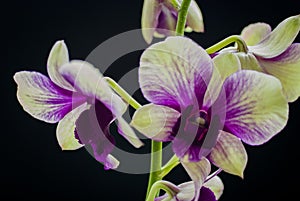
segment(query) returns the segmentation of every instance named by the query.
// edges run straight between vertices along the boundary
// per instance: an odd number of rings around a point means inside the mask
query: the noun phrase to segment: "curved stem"
[[[178,17],[176,27],[176,34],[180,36],[183,36],[184,34],[184,32],[186,24],[186,20],[188,12],[189,7],[191,2],[191,0],[183,0],[182,2],[178,13]]]
[[[161,168],[162,164],[162,142],[158,142],[153,140],[151,142],[151,157],[150,172],[148,185],[147,194],[147,198],[151,188],[154,183],[162,179],[160,175]],[[133,98],[120,86],[112,79],[108,77],[104,78],[113,90],[125,101],[129,104],[135,109],[137,109],[141,107],[141,105]]]
[[[221,171],[222,173],[222,169],[220,168],[214,172],[207,177],[205,181],[206,183],[208,181],[219,174]]]
[[[173,198],[175,194],[177,194],[179,192],[179,188],[173,184],[167,181],[166,181],[160,180],[162,181],[158,181],[153,184],[151,189],[149,193],[149,195],[146,200],[147,201],[154,201],[155,198],[159,191],[160,190],[164,190],[167,194],[170,197],[168,198]]]
[[[154,183],[162,179],[162,178],[160,175],[161,168],[162,164],[162,142],[158,142],[153,140],[151,142],[151,157],[150,168],[150,172],[148,184],[147,193],[147,198],[150,194],[150,191]]]
[[[104,78],[110,86],[121,98],[135,109],[137,109],[141,107],[141,105],[131,96],[121,87],[111,78],[109,77],[104,77]]]
[[[179,158],[175,155],[162,167],[161,172],[160,174],[161,178],[165,177],[169,172],[179,164],[180,164]]]
[[[247,53],[248,51],[247,45],[246,44],[244,40],[238,35],[233,35],[229,37],[228,37],[214,45],[206,49],[206,51],[208,54],[212,54],[218,51],[228,45],[234,42],[238,43],[237,44],[237,47],[239,52],[243,52]]]

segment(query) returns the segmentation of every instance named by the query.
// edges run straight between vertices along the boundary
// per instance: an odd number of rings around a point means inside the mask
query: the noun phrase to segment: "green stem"
[[[161,172],[160,174],[161,178],[165,177],[170,171],[178,165],[180,164],[180,162],[177,156],[175,155],[162,167]]]
[[[121,87],[112,79],[108,77],[105,77],[105,79],[113,90],[121,97],[122,97],[124,101],[131,105],[134,109],[137,109],[141,107],[141,105],[132,97]]]
[[[160,190],[164,190],[168,195],[170,199],[171,200],[179,191],[178,187],[171,183],[170,182],[161,180],[162,181],[158,181],[153,184],[148,197],[147,197],[146,201],[153,201],[155,199],[155,195],[157,195]]]
[[[234,42],[237,43],[237,47],[239,52],[243,52],[247,53],[248,51],[247,45],[246,44],[244,40],[238,35],[233,35],[229,37],[228,37],[214,45],[206,49],[206,52],[209,54],[215,53],[216,52],[230,44]]]
[[[151,154],[150,171],[148,187],[147,192],[147,198],[153,184],[158,181],[162,179],[160,175],[161,168],[162,164],[162,142],[157,142],[153,140],[151,142]],[[141,105],[133,98],[120,86],[112,79],[108,77],[105,77],[105,79],[112,89],[129,104],[135,109],[137,109],[141,107]]]
[[[186,20],[188,12],[189,7],[191,2],[191,0],[183,0],[181,4],[180,9],[178,13],[178,17],[176,27],[176,34],[180,36],[183,36],[184,34],[184,32],[186,24]]]
[[[158,181],[162,179],[162,178],[160,175],[161,168],[162,164],[162,142],[158,142],[153,140],[151,142],[151,157],[150,168],[149,183],[148,181],[147,196],[146,195],[147,199],[149,196],[156,196],[156,194],[154,195],[151,194],[150,192],[153,184]]]

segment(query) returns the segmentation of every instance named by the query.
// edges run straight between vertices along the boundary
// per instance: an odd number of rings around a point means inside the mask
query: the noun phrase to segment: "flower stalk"
[[[152,186],[158,181],[160,181],[162,178],[160,172],[161,174],[162,158],[162,142],[158,142],[153,140],[151,142],[151,156],[150,169],[149,182],[148,181],[147,196],[146,194],[147,200],[149,199],[148,197],[156,196],[156,193],[153,195],[151,191]],[[154,200],[153,198],[152,200]]]
[[[104,78],[110,86],[121,98],[135,109],[137,109],[141,107],[141,105],[132,97],[120,86],[112,79],[109,77],[104,77]]]
[[[160,177],[163,178],[174,168],[178,165],[180,164],[179,158],[176,155],[172,155],[174,156],[163,166],[161,170]]]
[[[152,186],[148,197],[147,197],[146,201],[153,201],[155,199],[155,195],[157,195],[160,190],[164,190],[167,194],[169,198],[175,197],[174,196],[175,194],[179,192],[179,188],[173,184],[169,182],[161,180],[156,182],[152,185]]]
[[[238,35],[233,35],[231,36],[226,38],[210,47],[206,49],[206,51],[208,54],[212,54],[220,50],[230,44],[235,42],[237,44],[237,48],[239,52],[243,52],[247,53],[248,51],[247,45],[246,44],[244,40]]]
[[[151,188],[155,182],[160,181],[162,178],[161,174],[162,158],[162,142],[159,142],[152,140],[151,145],[151,153],[150,172],[148,185],[147,192],[147,197],[149,197]],[[141,107],[141,105],[131,96],[119,85],[112,79],[108,77],[105,77],[105,79],[110,86],[121,98],[135,109],[137,109]],[[150,196],[154,196],[156,195],[152,195]]]
[[[192,0],[183,0],[179,10],[177,22],[176,27],[176,35],[181,36],[185,35],[184,34],[185,26],[186,26],[186,22],[188,11],[191,1]]]

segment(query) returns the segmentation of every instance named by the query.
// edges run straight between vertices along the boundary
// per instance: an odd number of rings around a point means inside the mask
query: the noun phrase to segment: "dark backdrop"
[[[140,27],[140,17],[143,2],[138,0],[118,1],[81,1],[77,0],[69,1],[64,0],[40,1],[12,1],[2,6],[1,16],[1,93],[2,110],[1,133],[1,152],[0,195],[6,197],[10,200],[60,199],[65,200],[143,200],[146,188],[148,175],[132,175],[111,171],[104,171],[102,165],[98,163],[83,149],[73,152],[61,151],[57,143],[55,135],[56,125],[47,124],[33,118],[23,111],[16,98],[16,85],[12,78],[14,73],[21,70],[32,70],[46,73],[45,63],[50,49],[56,40],[64,39],[69,47],[71,58],[83,59],[99,44],[114,35]],[[290,105],[290,118],[288,124],[282,132],[267,143],[258,147],[246,146],[249,158],[244,180],[224,173],[220,173],[225,185],[225,190],[221,200],[225,201],[270,200],[291,200],[298,192],[298,185],[299,177],[296,163],[299,158],[299,133],[300,105],[299,100]],[[235,1],[198,0],[204,16],[206,33],[202,34],[187,34],[203,46],[207,47],[232,34],[239,34],[242,28],[250,23],[261,21],[269,23],[273,27],[286,18],[300,13],[300,0],[270,1],[261,0],[243,1]],[[139,53],[123,58],[122,62],[114,64],[114,69],[109,72],[118,78],[132,66],[138,66]],[[178,166],[169,177],[176,183],[187,180],[187,174]]]

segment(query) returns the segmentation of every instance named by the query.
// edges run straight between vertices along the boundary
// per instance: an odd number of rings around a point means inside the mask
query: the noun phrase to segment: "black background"
[[[1,131],[1,149],[0,196],[6,200],[43,200],[47,199],[80,200],[144,200],[148,175],[132,175],[111,171],[104,171],[102,165],[98,163],[83,149],[73,152],[61,151],[57,143],[55,135],[56,125],[44,123],[33,118],[23,111],[16,98],[16,85],[13,80],[14,73],[23,70],[34,70],[46,74],[45,64],[50,49],[55,41],[63,38],[68,46],[71,58],[83,59],[100,43],[117,34],[134,29],[140,28],[140,19],[143,1],[134,0],[122,1],[81,1],[77,0],[69,1],[33,1],[12,1],[2,6],[1,16],[1,93],[2,110]],[[283,131],[266,144],[258,147],[245,146],[248,152],[249,160],[244,179],[222,173],[220,175],[225,185],[225,190],[221,200],[225,201],[268,200],[292,200],[294,196],[298,194],[298,185],[299,177],[298,168],[295,164],[299,158],[299,133],[300,105],[299,100],[290,105],[290,118],[288,124]],[[198,0],[203,12],[206,32],[202,34],[186,34],[205,48],[232,34],[239,34],[243,27],[251,23],[260,21],[268,23],[273,27],[287,17],[298,14],[300,10],[300,0],[270,1],[234,1]],[[109,71],[117,78],[121,76],[125,66],[138,66],[139,53],[114,64],[114,71]],[[177,167],[168,178],[177,183],[187,180],[187,176],[181,167]]]

